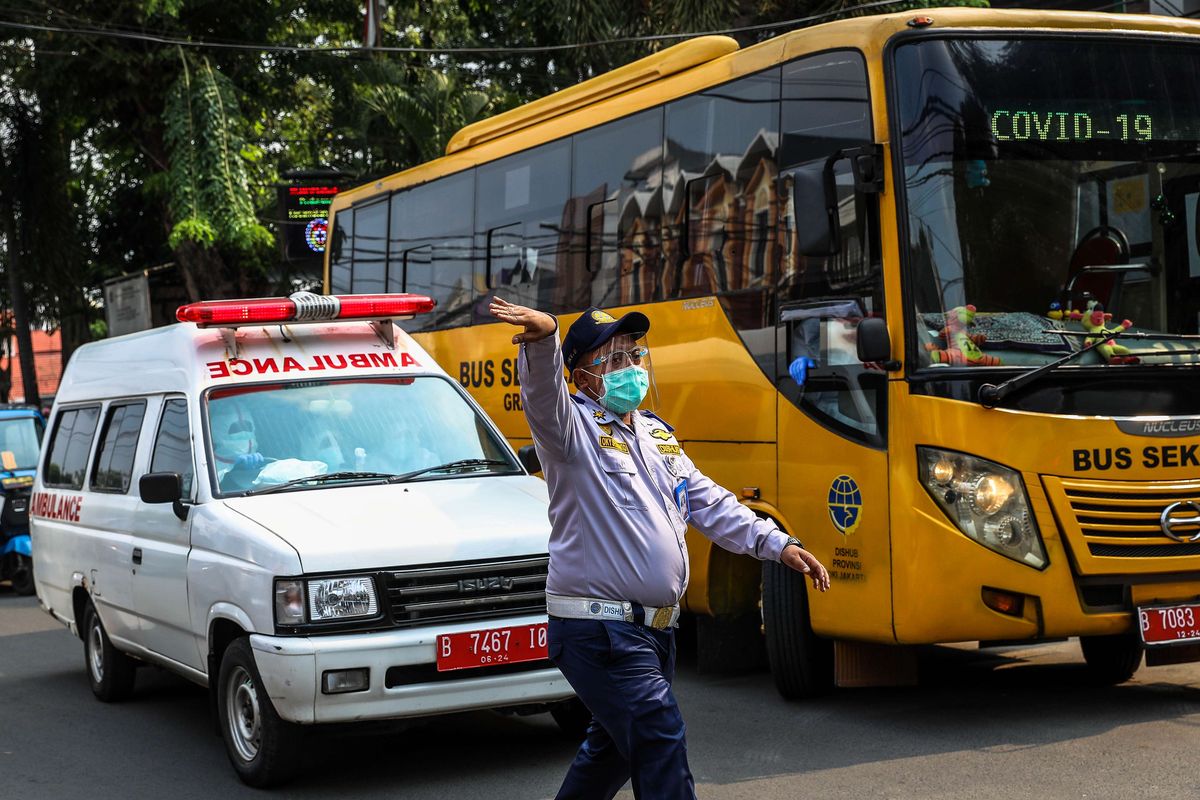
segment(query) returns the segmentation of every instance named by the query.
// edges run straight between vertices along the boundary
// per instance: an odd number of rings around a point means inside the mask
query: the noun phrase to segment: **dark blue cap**
[[[617,335],[624,334],[632,335],[636,339],[640,338],[648,332],[650,326],[647,316],[640,312],[631,312],[617,319],[599,308],[590,307],[570,326],[563,341],[562,348],[564,362],[567,368],[573,371],[582,356]]]

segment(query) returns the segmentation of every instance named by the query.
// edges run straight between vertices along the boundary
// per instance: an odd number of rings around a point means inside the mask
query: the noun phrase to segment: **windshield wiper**
[[[1059,367],[1076,360],[1083,355],[1108,341],[1112,337],[1105,337],[1090,344],[1057,360],[1023,373],[997,385],[989,383],[980,387],[978,400],[983,407],[991,409],[997,407],[1006,396],[1017,390],[1022,388]]]
[[[1120,332],[1101,336],[1090,344],[1055,361],[1021,374],[998,385],[984,384],[979,391],[979,402],[986,408],[994,408],[1008,395],[1024,387],[1060,366],[1067,364],[1100,345],[1116,340],[1125,339],[1137,339],[1153,341],[1179,341],[1192,342],[1200,340],[1200,335],[1145,332]],[[1128,353],[1139,357],[1200,354],[1200,349],[1186,349],[1188,350],[1134,351]],[[1090,338],[1099,336],[1096,332],[1049,329],[1042,332],[1070,336],[1076,336]]]
[[[448,462],[443,464],[423,468],[399,475],[390,476],[387,480],[388,483],[399,483],[427,473],[446,470],[466,469],[489,466],[506,466],[510,464],[507,460],[492,459],[470,458]]]
[[[307,483],[322,483],[330,481],[355,480],[387,480],[398,477],[393,473],[354,471],[342,471],[338,472],[318,474],[289,480],[278,484],[269,485],[246,491],[242,496],[260,495],[274,492],[291,487]]]

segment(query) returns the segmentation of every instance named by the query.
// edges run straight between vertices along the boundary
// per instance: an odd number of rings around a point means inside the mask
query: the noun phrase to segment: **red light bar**
[[[179,322],[192,322],[201,327],[231,327],[259,324],[312,322],[359,319],[372,320],[410,316],[431,311],[437,303],[427,296],[412,294],[386,294],[323,296],[305,292],[298,292],[287,298],[246,299],[199,302],[179,307],[176,315]]]

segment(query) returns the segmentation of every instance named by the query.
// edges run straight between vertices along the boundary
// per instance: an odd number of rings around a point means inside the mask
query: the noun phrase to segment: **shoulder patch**
[[[655,420],[665,428],[667,432],[672,432],[676,429],[668,423],[649,410],[642,410],[641,413],[645,416]]]

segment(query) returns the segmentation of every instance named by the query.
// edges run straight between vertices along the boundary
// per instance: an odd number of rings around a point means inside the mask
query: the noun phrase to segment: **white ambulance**
[[[304,725],[399,718],[477,709],[550,710],[563,728],[577,730],[585,714],[562,675],[546,659],[547,492],[541,479],[530,476],[474,401],[394,321],[430,310],[434,301],[415,295],[318,296],[301,292],[288,298],[197,303],[179,309],[180,324],[85,345],[75,353],[62,376],[31,501],[33,550],[38,597],[43,607],[83,639],[86,667],[95,696],[110,702],[130,695],[138,664],[156,664],[210,688],[231,762],[244,782],[263,787],[286,779],[297,764]]]

